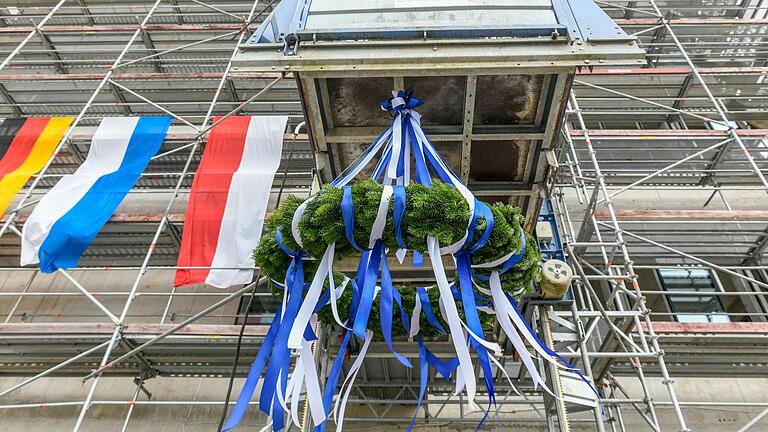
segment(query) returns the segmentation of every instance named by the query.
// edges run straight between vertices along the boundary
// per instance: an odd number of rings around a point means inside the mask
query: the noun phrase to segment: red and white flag
[[[192,186],[185,218],[182,240],[174,286],[182,286],[205,283],[222,288],[251,282],[254,275],[252,253],[259,242],[274,177],[281,160],[283,137],[287,121],[285,116],[246,117],[233,116],[216,125],[211,132]],[[182,267],[201,267],[186,270]]]

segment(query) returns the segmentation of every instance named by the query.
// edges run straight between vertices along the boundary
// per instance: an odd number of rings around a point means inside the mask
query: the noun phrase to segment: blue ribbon
[[[419,184],[427,186],[431,186],[431,179],[422,150],[418,146],[418,141],[415,133],[413,129],[412,123],[410,120],[405,123],[406,129],[410,139],[415,162],[415,181]]]
[[[392,324],[393,302],[393,293],[394,289],[386,257],[386,251],[381,247],[381,281],[380,314],[380,323],[383,336],[391,351],[399,362],[409,368],[413,368],[409,360],[395,351],[392,341]]]
[[[494,217],[490,207],[475,198],[475,206],[474,215],[477,217],[482,217],[486,222],[486,227],[480,239],[475,244],[470,247],[468,251],[470,254],[474,254],[487,244],[491,236],[495,223]],[[472,237],[468,237],[468,239],[474,237],[474,228],[472,232]]]
[[[410,334],[410,319],[407,313],[402,306],[402,302],[401,295],[398,289],[395,286],[393,289],[393,297],[399,308],[401,321],[402,325],[405,330],[406,334]]]
[[[406,247],[402,233],[402,229],[401,225],[405,213],[407,201],[406,198],[406,191],[404,185],[395,185],[393,188],[393,196],[394,200],[393,207],[393,216],[396,240],[399,247],[405,249]]]
[[[394,97],[386,99],[381,102],[381,106],[384,110],[391,111],[400,111],[406,109],[413,109],[423,104],[425,102],[420,99],[413,96],[413,88],[409,88],[404,91],[400,90],[397,94],[397,97],[403,99],[405,103],[404,105],[393,106]]]
[[[420,386],[418,400],[415,412],[407,431],[411,432],[422,404],[428,382],[429,372],[429,366],[427,361],[426,350],[422,337],[419,334],[418,339],[419,358],[420,370],[419,372],[420,376]]]
[[[415,250],[413,250],[413,266],[417,268],[419,268],[423,267],[423,254]]]
[[[280,306],[269,328],[256,357],[253,362],[236,403],[222,431],[225,432],[230,430],[238,425],[244,416],[254,393],[262,372],[273,348],[278,329],[280,326],[280,319],[282,306]]]
[[[476,210],[473,212],[472,217],[468,226],[467,231],[467,236],[465,241],[462,246],[462,250],[467,249],[472,243],[474,239],[474,234],[478,224],[482,212],[477,211],[477,207],[480,201],[475,198],[474,201]]]
[[[411,114],[406,114],[406,116],[400,116],[401,128],[401,150],[398,158],[396,170],[396,174],[398,178],[403,177],[404,175],[404,165],[405,157],[406,135],[402,133],[405,129],[407,118]]]
[[[426,142],[422,143],[424,146],[432,149],[435,153],[425,150],[424,153],[430,164],[440,177],[444,183],[455,185],[454,179],[457,179],[456,175],[451,171],[449,167],[442,159],[436,151],[434,146],[428,138],[426,138]],[[409,133],[415,140],[415,131],[412,124],[409,124]]]
[[[323,405],[325,409],[326,417],[330,414],[334,394],[335,394],[344,361],[344,357],[353,332],[345,329],[343,338],[327,379],[323,395]],[[353,279],[349,281],[352,286],[352,298],[347,325],[348,327],[356,313],[357,306],[359,302],[360,292],[357,282]],[[370,255],[370,251],[366,251],[363,255],[358,271],[358,279],[364,274],[363,263],[367,263],[368,256]],[[314,428],[314,432],[323,432],[327,424],[327,420]]]
[[[459,363],[457,357],[444,362],[432,354],[424,345],[423,339],[419,334],[418,342],[420,365],[420,387],[417,405],[413,418],[407,430],[409,432],[412,430],[417,416],[422,404],[425,393],[429,375],[429,365],[433,366],[444,378],[447,381],[449,381],[453,371],[458,367]]]
[[[352,198],[352,193],[351,186],[343,186],[343,198],[341,203],[342,217],[344,222],[346,238],[351,245],[357,250],[362,252],[363,250],[356,242],[354,238],[354,204]]]
[[[271,407],[271,416],[275,430],[282,430],[284,426],[284,410],[275,396],[278,377],[281,378],[282,390],[287,387],[287,378],[290,366],[290,351],[287,345],[290,331],[301,304],[304,281],[303,263],[302,258],[304,252],[298,251],[294,256],[286,278],[287,285],[289,290],[285,312],[279,326],[263,384],[260,399],[260,410],[269,416]]]
[[[364,275],[360,300],[354,320],[353,333],[362,339],[365,339],[366,331],[375,293],[375,288],[378,277],[381,257],[383,248],[381,240],[377,240],[370,254]]]
[[[291,250],[284,244],[283,239],[282,230],[283,226],[281,224],[276,231],[275,235],[276,241],[281,250],[288,255],[292,257],[295,255],[295,252]]]
[[[350,330],[345,330],[343,338],[327,379],[323,395],[323,405],[325,409],[326,416],[328,416],[332,407],[332,403],[344,362],[344,358],[352,333]],[[327,423],[327,419],[320,424],[315,426],[314,431],[317,432],[324,432]]]
[[[479,317],[475,300],[475,295],[471,279],[472,275],[471,268],[471,256],[464,251],[455,255],[456,261],[463,307],[468,328],[479,337],[484,338],[482,326]],[[493,375],[489,357],[486,348],[482,345],[472,336],[470,336],[471,343],[477,354],[479,362],[483,371],[485,387],[489,397],[489,406],[484,415],[477,426],[476,430],[480,429],[487,418],[489,414],[491,406],[496,404],[493,381]]]
[[[443,361],[437,357],[426,348],[426,354],[427,362],[440,373],[446,381],[450,381],[452,375],[454,371],[458,368],[459,364],[458,357],[453,357],[447,360]]]
[[[425,288],[417,287],[417,294],[419,297],[422,306],[422,310],[424,314],[428,324],[439,331],[440,333],[444,334],[448,333],[446,331],[437,319],[433,312],[428,294]]]
[[[372,179],[379,181],[385,171],[390,159],[392,155],[392,148],[388,147],[374,169],[372,176]]]
[[[526,238],[524,233],[522,229],[520,231],[521,247],[519,252],[515,254],[506,261],[499,272],[501,275],[507,271],[520,262],[523,258],[525,254],[526,248]]]
[[[368,261],[370,259],[371,251],[365,251],[362,255],[358,267],[356,279],[351,279],[350,282],[352,285],[352,301],[350,307],[350,319],[354,318],[352,311],[356,311],[360,300],[361,292],[361,285],[365,279],[365,273]]]

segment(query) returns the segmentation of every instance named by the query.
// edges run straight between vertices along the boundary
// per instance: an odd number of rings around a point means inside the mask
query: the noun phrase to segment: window
[[[699,296],[687,294],[682,295],[665,295],[672,313],[674,313],[676,321],[690,323],[715,322],[730,322],[719,296],[709,296],[705,295]],[[719,288],[709,270],[692,268],[674,268],[672,269],[659,269],[658,274],[662,289],[669,292],[681,291],[688,293],[692,292],[711,293],[719,292]]]

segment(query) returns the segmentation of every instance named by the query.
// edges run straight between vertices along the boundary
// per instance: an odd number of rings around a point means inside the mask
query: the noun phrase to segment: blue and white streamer
[[[277,234],[278,245],[293,259],[284,283],[283,302],[254,363],[225,430],[235,427],[242,417],[261,373],[266,368],[260,401],[260,409],[270,416],[275,431],[285,426],[285,413],[299,427],[298,400],[305,386],[315,432],[323,432],[332,411],[337,432],[342,430],[347,401],[373,337],[369,320],[375,297],[380,294],[380,325],[384,340],[397,360],[407,367],[412,367],[410,360],[395,350],[392,339],[393,325],[402,325],[406,335],[417,340],[419,348],[420,388],[416,414],[422,405],[430,366],[447,379],[455,376],[457,393],[466,389],[469,405],[475,408],[476,380],[470,349],[476,352],[489,398],[489,405],[478,427],[485,421],[495,401],[492,366],[502,370],[512,386],[503,365],[497,358],[502,352],[500,345],[485,339],[477,310],[494,313],[536,386],[552,393],[541,376],[526,343],[532,347],[538,357],[558,367],[574,371],[594,390],[586,378],[542,342],[524,320],[514,301],[501,287],[500,276],[522,260],[526,250],[525,235],[521,232],[521,248],[491,262],[472,264],[472,255],[488,244],[494,224],[493,214],[488,206],[477,200],[444,161],[421,128],[420,116],[414,109],[424,103],[409,91],[396,93],[382,103],[382,109],[393,112],[392,126],[373,141],[357,160],[330,184],[343,190],[341,209],[347,241],[362,254],[356,276],[336,288],[333,278],[334,244],[328,246],[311,283],[304,284],[303,251],[289,251],[282,243],[280,229]],[[405,187],[412,181],[430,187],[433,174],[459,191],[469,206],[470,220],[463,237],[453,244],[441,245],[435,237],[427,237],[427,248],[439,293],[439,309],[448,331],[436,317],[426,288],[417,288],[411,317],[403,308],[399,291],[393,285],[388,262],[388,251],[382,243],[389,206],[393,207],[395,237],[398,247],[395,256],[402,264],[407,252],[401,225],[406,205]],[[334,320],[343,330],[343,337],[321,395],[310,347],[315,337],[311,329],[316,312],[330,302]],[[355,217],[350,182],[378,156],[371,176],[384,185],[377,214],[368,239],[354,238]],[[448,360],[440,360],[428,350],[421,335],[421,314],[431,328],[450,335],[457,356]],[[341,385],[338,399],[333,403],[347,350],[355,337],[362,341],[360,350]],[[344,321],[339,315],[337,300],[348,285],[353,292],[348,316]],[[311,198],[295,212],[290,228],[294,240],[301,246],[299,222]],[[456,282],[449,281],[443,266],[442,255],[453,256],[459,277]],[[481,219],[486,221],[486,229],[475,243],[475,231]],[[299,354],[289,382],[290,352]],[[460,318],[455,301],[462,301],[466,322]],[[393,323],[394,304],[399,308],[401,323]],[[423,255],[413,250],[414,265],[421,265]],[[475,280],[489,280],[490,290],[478,286]],[[478,268],[490,272],[490,277],[475,273]],[[326,278],[331,288],[322,291]]]

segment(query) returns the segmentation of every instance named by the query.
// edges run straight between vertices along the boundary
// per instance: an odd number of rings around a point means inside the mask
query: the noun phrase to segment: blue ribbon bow
[[[382,109],[389,111],[400,111],[404,109],[413,109],[424,104],[423,100],[413,96],[413,89],[409,87],[406,91],[401,90],[398,92],[396,97],[389,98],[382,101],[381,104]],[[399,101],[394,105],[395,99],[402,99],[404,103],[399,103]]]

